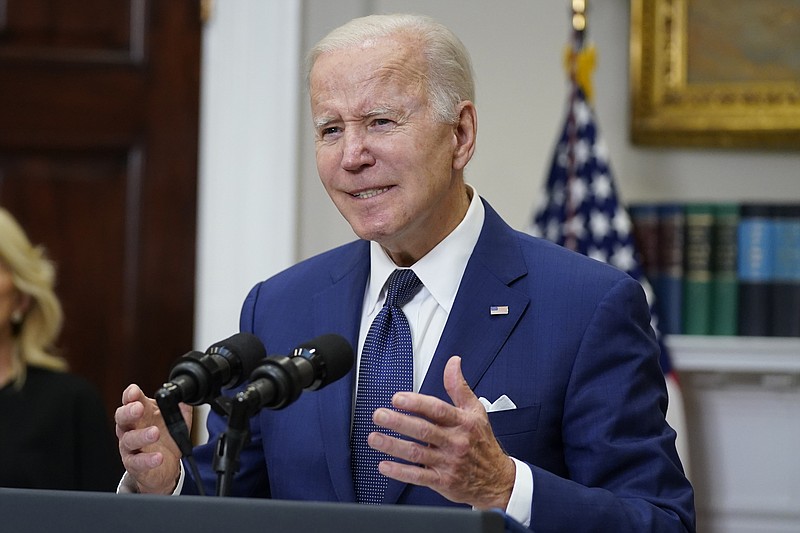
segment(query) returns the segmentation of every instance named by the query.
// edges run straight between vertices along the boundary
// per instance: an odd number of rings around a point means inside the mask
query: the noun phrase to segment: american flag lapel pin
[[[509,310],[508,306],[491,306],[490,309],[490,315],[507,315],[509,311]]]

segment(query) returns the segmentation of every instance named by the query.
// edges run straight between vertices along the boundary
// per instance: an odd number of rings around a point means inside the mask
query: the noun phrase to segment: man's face
[[[468,203],[461,170],[463,165],[453,159],[459,142],[457,126],[437,122],[432,115],[424,79],[425,69],[418,46],[408,39],[394,38],[324,54],[318,58],[310,74],[311,111],[315,126],[316,157],[319,174],[329,196],[360,238],[379,242],[399,265],[411,264],[427,253],[456,227],[465,214]]]

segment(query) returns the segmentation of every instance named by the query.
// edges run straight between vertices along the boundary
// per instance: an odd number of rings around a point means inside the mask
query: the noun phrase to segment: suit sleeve
[[[564,401],[563,436],[565,459],[570,479],[557,476],[532,464],[534,483],[531,529],[539,532],[554,531],[676,532],[694,530],[693,491],[682,470],[674,445],[675,433],[667,424],[664,417],[667,405],[666,389],[658,358],[658,349],[649,321],[649,313],[642,289],[634,279],[625,278],[616,283],[599,302],[580,343]]]

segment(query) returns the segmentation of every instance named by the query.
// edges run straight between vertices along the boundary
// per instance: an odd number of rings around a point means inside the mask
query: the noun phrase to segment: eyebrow
[[[384,106],[375,108],[368,111],[361,116],[361,118],[368,118],[388,114],[392,115],[397,114],[393,108]],[[323,116],[314,119],[314,126],[318,129],[324,128],[331,123],[338,121],[340,119],[327,116]]]
[[[322,116],[324,117],[314,118],[313,122],[316,129],[324,128],[325,127],[336,120],[332,117]]]
[[[394,108],[386,107],[378,107],[367,112],[364,116],[364,118],[367,118],[380,115],[391,114],[395,114]]]

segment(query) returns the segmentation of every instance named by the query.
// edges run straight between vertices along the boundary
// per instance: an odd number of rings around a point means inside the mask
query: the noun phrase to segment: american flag
[[[556,147],[546,184],[535,211],[529,232],[600,261],[611,264],[628,273],[643,285],[651,313],[651,323],[660,340],[658,316],[654,308],[655,295],[645,275],[635,243],[631,219],[619,198],[610,168],[608,147],[600,136],[592,107],[587,101],[583,89],[573,82],[568,106],[566,122]],[[666,348],[662,343],[661,364],[666,374],[672,370]]]
[[[546,184],[535,209],[529,233],[546,239],[600,261],[608,263],[626,272],[642,285],[650,308],[651,323],[661,348],[660,363],[667,379],[670,396],[670,423],[679,433],[679,441],[683,441],[682,434],[684,427],[682,399],[667,349],[659,330],[654,291],[645,276],[643,266],[635,244],[631,219],[619,198],[610,167],[608,147],[600,136],[593,108],[585,96],[589,75],[575,76],[576,67],[580,54],[594,54],[593,48],[583,48],[581,35],[578,45],[570,53],[568,64],[570,68],[570,89],[566,120],[555,150]],[[684,450],[681,455],[686,468],[689,455]],[[593,61],[583,62],[592,66]]]

